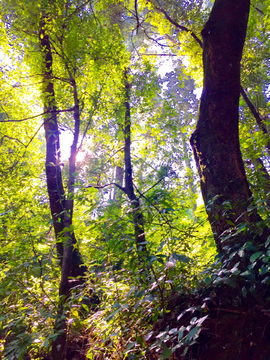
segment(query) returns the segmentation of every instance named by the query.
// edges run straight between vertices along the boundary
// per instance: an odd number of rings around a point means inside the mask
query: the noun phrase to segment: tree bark
[[[44,112],[48,113],[45,118],[44,125],[46,144],[46,163],[45,163],[47,183],[47,189],[49,197],[50,207],[56,239],[57,255],[62,267],[63,245],[59,238],[60,238],[60,234],[63,229],[63,224],[65,204],[65,195],[63,186],[61,170],[60,166],[61,162],[60,147],[59,133],[56,109],[54,86],[52,79],[52,58],[51,47],[49,37],[45,32],[46,22],[46,16],[43,16],[40,22],[40,29],[39,33],[40,45],[44,57],[43,80],[44,86],[43,90],[44,98]]]
[[[133,210],[133,219],[135,231],[135,239],[139,258],[140,262],[147,254],[147,250],[144,228],[144,220],[140,205],[140,200],[135,194],[133,182],[132,166],[131,161],[131,127],[130,104],[130,84],[128,80],[128,70],[125,70],[125,104],[124,102],[125,110],[125,123],[124,132],[125,140],[124,151],[125,173],[125,191],[128,197],[131,202]]]
[[[62,360],[65,358],[66,348],[66,339],[67,329],[66,316],[64,306],[65,301],[69,297],[71,288],[84,283],[84,278],[86,274],[87,267],[84,265],[77,247],[75,247],[77,242],[72,227],[74,203],[74,192],[76,165],[76,159],[79,136],[80,128],[80,118],[79,103],[76,83],[74,78],[70,76],[71,84],[73,88],[74,110],[73,114],[74,120],[74,128],[73,141],[69,161],[68,195],[65,202],[64,223],[64,240],[63,257],[61,273],[61,280],[59,290],[59,295],[60,299],[55,328],[55,333],[58,333],[58,336],[54,342],[53,340],[52,353],[53,360]],[[76,279],[70,280],[71,277]]]
[[[71,78],[71,85],[73,86],[74,104],[74,137],[69,160],[69,169],[68,192],[67,199],[65,196],[60,165],[60,146],[54,87],[52,79],[52,63],[53,61],[49,36],[45,31],[47,19],[45,15],[41,18],[39,36],[41,49],[44,55],[44,68],[43,72],[44,88],[44,111],[50,113],[45,120],[44,126],[46,141],[46,169],[47,185],[51,212],[57,244],[57,252],[61,267],[61,280],[59,290],[59,301],[58,312],[55,324],[55,333],[59,336],[53,341],[52,348],[52,356],[53,360],[62,360],[65,358],[66,346],[66,332],[67,328],[64,304],[70,293],[71,288],[84,282],[84,278],[87,269],[81,258],[78,248],[74,247],[76,240],[72,227],[72,221],[74,202],[74,189],[76,165],[76,157],[80,126],[80,121],[79,104],[75,80]],[[70,277],[74,278],[77,280],[70,282]]]
[[[248,211],[252,196],[247,180],[240,149],[238,125],[239,118],[240,76],[240,64],[246,32],[250,4],[250,0],[216,0],[212,9],[209,19],[202,30],[203,44],[204,81],[200,106],[199,117],[196,129],[191,138],[191,142],[200,179],[203,198],[214,235],[217,247],[221,253],[226,254],[228,242],[222,241],[222,237],[232,226],[244,222],[252,225],[262,220],[256,211]],[[238,244],[247,241],[247,237],[257,243],[263,242],[263,237],[249,231],[246,236],[241,235],[237,239]]]

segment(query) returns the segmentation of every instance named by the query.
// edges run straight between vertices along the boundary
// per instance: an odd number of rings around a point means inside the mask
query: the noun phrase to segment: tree
[[[215,1],[208,20],[202,31],[203,42],[197,37],[195,30],[198,23],[198,10],[202,4],[196,2],[190,6],[179,4],[180,13],[174,13],[178,5],[174,4],[165,9],[158,1],[153,1],[149,7],[153,24],[157,25],[162,14],[166,20],[176,31],[180,32],[179,40],[170,35],[166,36],[182,55],[184,46],[183,41],[190,47],[188,51],[189,57],[194,51],[194,40],[203,50],[204,74],[204,84],[197,127],[191,139],[197,166],[201,181],[201,187],[206,208],[216,241],[218,249],[223,254],[232,249],[224,239],[226,237],[231,226],[239,227],[241,223],[246,222],[247,226],[258,223],[262,220],[255,210],[249,211],[252,198],[245,172],[240,149],[238,126],[240,89],[243,98],[253,113],[259,126],[266,135],[267,131],[260,116],[240,85],[240,64],[246,33],[249,9],[249,2],[239,2],[233,5],[231,1]],[[262,244],[267,236],[268,231],[263,225],[258,235],[251,230],[248,236],[258,244]],[[242,240],[232,242],[240,248],[246,240],[241,236]],[[187,20],[186,13],[191,13],[192,28]],[[164,32],[164,22],[157,26]],[[175,19],[180,19],[184,24],[179,24]],[[191,60],[191,72],[195,68]],[[186,42],[189,35],[192,41]],[[227,21],[221,21],[224,15]],[[203,17],[199,17],[200,23]]]
[[[201,182],[202,194],[219,251],[225,254],[229,242],[222,241],[222,237],[232,225],[237,227],[244,222],[251,225],[258,223],[262,220],[255,210],[249,211],[252,195],[248,185],[240,149],[238,125],[239,113],[240,81],[240,63],[246,32],[249,9],[249,1],[221,1],[217,0],[214,5],[209,18],[202,32],[203,40],[204,84],[200,107],[199,118],[196,129],[192,136],[191,141]],[[251,229],[247,236],[258,244],[265,242],[268,231],[265,227],[262,232],[253,234]],[[235,245],[240,246],[247,240],[241,233],[242,240],[238,239]]]

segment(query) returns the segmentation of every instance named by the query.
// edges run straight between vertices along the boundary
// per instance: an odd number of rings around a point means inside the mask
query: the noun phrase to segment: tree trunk
[[[76,158],[80,124],[79,105],[75,81],[72,78],[72,84],[74,91],[74,119],[75,123],[74,136],[69,163],[68,196],[66,200],[62,179],[60,164],[60,151],[59,132],[57,118],[54,88],[52,80],[52,56],[49,35],[45,32],[47,18],[44,14],[40,23],[40,29],[39,36],[41,49],[44,54],[44,69],[43,73],[44,83],[44,111],[49,113],[44,123],[46,142],[46,169],[47,183],[51,212],[57,244],[57,252],[61,267],[61,280],[59,290],[59,302],[58,313],[55,325],[55,333],[59,336],[53,341],[52,348],[52,356],[53,360],[61,360],[65,358],[66,344],[66,316],[64,310],[64,304],[69,294],[72,287],[76,286],[84,281],[84,277],[87,269],[83,264],[78,248],[74,248],[76,240],[72,227],[72,220],[74,200],[74,187],[75,179],[74,174],[76,170]],[[71,283],[70,277],[79,278]],[[64,235],[65,243],[61,239]]]
[[[49,197],[50,207],[56,240],[57,252],[61,267],[62,265],[63,249],[63,245],[59,238],[60,234],[63,229],[63,225],[65,204],[65,195],[63,186],[61,170],[60,166],[61,162],[59,134],[56,109],[54,86],[52,79],[52,56],[50,42],[48,34],[45,33],[46,20],[46,16],[43,16],[40,23],[40,27],[39,36],[41,49],[44,55],[43,81],[44,85],[43,91],[44,97],[44,112],[47,113],[45,117],[44,126],[46,142],[46,168],[47,188]]]
[[[125,173],[125,191],[128,197],[131,202],[133,210],[133,219],[135,231],[135,238],[138,255],[140,260],[146,256],[147,252],[146,242],[144,230],[144,220],[143,215],[141,210],[139,198],[135,195],[133,181],[132,169],[131,158],[131,127],[130,104],[130,85],[128,79],[128,69],[125,72],[125,122],[124,132],[125,140],[124,151]]]
[[[214,235],[217,247],[221,253],[226,254],[228,241],[222,241],[222,236],[233,226],[244,222],[251,225],[262,220],[256,211],[248,211],[252,195],[248,185],[240,149],[238,128],[239,116],[238,112],[240,92],[240,64],[246,32],[250,4],[250,0],[216,0],[213,7],[209,19],[202,30],[203,44],[204,83],[201,99],[199,117],[196,129],[191,138],[191,142],[200,179],[203,198]],[[250,231],[245,235],[230,239],[240,245],[249,239],[259,243],[263,242],[263,237]]]
[[[116,166],[115,171],[115,181],[119,186],[123,187],[124,170],[122,166]],[[113,196],[113,200],[117,202],[121,200],[122,196],[122,191],[118,188],[115,185]]]
[[[76,160],[77,150],[80,128],[80,118],[79,103],[75,79],[71,77],[70,80],[73,88],[74,108],[73,117],[74,115],[74,132],[69,161],[68,195],[65,202],[64,225],[64,237],[65,241],[64,246],[61,276],[61,280],[59,290],[60,301],[59,302],[58,315],[56,320],[55,331],[58,335],[57,339],[53,342],[52,351],[53,360],[62,360],[65,358],[67,325],[64,304],[69,295],[72,288],[80,284],[83,284],[87,269],[82,260],[77,247],[73,247],[77,243],[72,225],[74,204],[74,190],[76,166]],[[75,280],[70,280],[70,277],[75,278]]]
[[[196,197],[196,189],[194,183],[193,170],[191,164],[191,163],[188,152],[187,144],[187,140],[185,134],[182,133],[180,128],[180,134],[183,150],[184,160],[186,167],[186,172],[188,181],[188,185],[190,197],[192,200],[192,216],[194,221],[196,222],[195,212],[197,208]]]

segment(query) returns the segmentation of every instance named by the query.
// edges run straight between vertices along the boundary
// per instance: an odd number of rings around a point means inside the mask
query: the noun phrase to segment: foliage
[[[256,224],[250,229],[246,223],[234,226],[223,235],[223,241],[228,241],[229,259],[234,261],[233,268],[216,256],[216,249],[204,206],[200,204],[199,186],[188,140],[194,129],[198,100],[194,92],[202,82],[201,48],[190,32],[199,35],[210,11],[211,2],[200,1],[140,2],[136,9],[133,3],[122,1],[22,1],[1,0],[0,51],[1,55],[0,74],[0,219],[1,223],[0,274],[0,355],[9,360],[25,358],[40,359],[50,352],[52,343],[58,335],[53,329],[57,313],[57,305],[62,301],[58,294],[61,268],[57,256],[44,169],[45,151],[43,102],[46,97],[41,70],[42,52],[39,46],[39,29],[41,17],[46,14],[45,28],[50,37],[53,57],[53,76],[61,142],[67,142],[67,134],[73,134],[73,79],[76,85],[80,111],[80,134],[75,177],[73,231],[88,271],[85,283],[75,286],[64,305],[64,313],[67,318],[69,341],[84,334],[87,344],[87,359],[144,359],[154,353],[161,359],[170,359],[176,352],[184,357],[195,343],[208,316],[200,305],[187,304],[177,315],[169,305],[173,298],[194,296],[199,286],[220,288],[224,284],[238,290],[243,298],[247,298],[269,282],[270,241],[258,247],[252,239],[239,247],[233,242],[235,236],[248,231],[260,233],[263,224]],[[242,82],[268,129],[269,97],[269,19],[268,15],[269,1],[264,1],[251,11],[247,40],[242,65]],[[247,174],[254,198],[251,206],[257,209],[269,227],[269,167],[267,146],[270,135],[260,129],[245,103],[240,101],[240,141]],[[116,182],[115,167],[124,169],[125,115],[124,72],[128,67],[129,71],[131,119],[131,155],[134,186],[143,216],[147,253],[142,263],[134,239],[134,208],[123,190],[124,185]],[[165,75],[161,75],[162,64],[155,55],[160,52],[175,59]],[[66,159],[61,165],[65,188],[68,182],[69,165]],[[161,9],[189,31],[180,31],[165,17]],[[173,324],[173,316],[182,321],[180,326]],[[247,258],[244,269],[238,264]]]

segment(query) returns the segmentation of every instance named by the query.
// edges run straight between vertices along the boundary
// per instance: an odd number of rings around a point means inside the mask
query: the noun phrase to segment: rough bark
[[[203,197],[218,249],[221,253],[226,253],[227,242],[222,241],[222,235],[231,228],[232,224],[236,225],[243,222],[253,224],[262,221],[256,211],[247,211],[251,201],[252,195],[248,185],[240,149],[238,125],[239,120],[240,74],[240,64],[246,32],[250,2],[249,0],[216,0],[213,7],[209,19],[202,30],[203,44],[204,83],[201,99],[199,117],[196,129],[191,138],[191,142],[200,179]],[[250,240],[260,243],[263,237],[249,231],[248,235]],[[238,243],[248,241],[246,236],[237,237]]]

